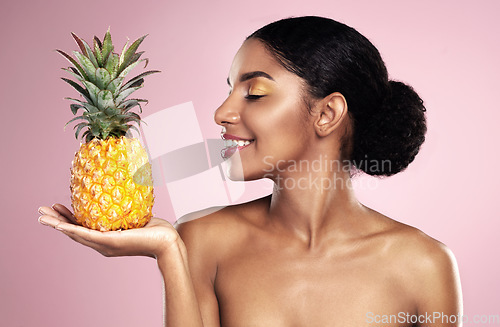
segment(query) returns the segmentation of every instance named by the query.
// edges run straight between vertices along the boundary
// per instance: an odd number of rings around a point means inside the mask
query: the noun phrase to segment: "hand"
[[[156,258],[166,252],[173,245],[181,241],[179,235],[173,226],[168,222],[162,219],[156,218],[152,218],[149,223],[142,228],[138,228],[118,231],[108,231],[104,232],[93,230],[77,225],[76,220],[71,211],[61,204],[55,204],[51,207],[40,207],[39,212],[42,216],[39,217],[39,222],[44,225],[50,226],[62,232],[75,241],[91,248],[97,251],[106,257],[123,256],[147,256]]]

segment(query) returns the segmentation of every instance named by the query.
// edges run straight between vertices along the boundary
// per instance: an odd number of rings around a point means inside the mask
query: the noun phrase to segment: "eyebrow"
[[[270,75],[262,71],[252,71],[254,72],[249,72],[242,75],[241,76],[239,80],[239,82],[243,82],[257,77],[263,77],[273,81],[275,81]],[[228,76],[227,81],[227,83],[230,87],[231,85],[229,78]]]

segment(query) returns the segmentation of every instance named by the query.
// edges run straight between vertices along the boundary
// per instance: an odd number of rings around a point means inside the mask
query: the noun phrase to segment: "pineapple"
[[[77,140],[82,131],[83,142],[72,163],[70,185],[72,205],[77,222],[89,228],[104,231],[143,227],[151,219],[154,200],[151,166],[146,151],[138,140],[130,137],[130,129],[140,132],[134,124],[140,125],[140,116],[131,109],[138,108],[142,112],[141,103],[148,103],[145,99],[127,98],[135,91],[143,87],[144,77],[160,71],[152,70],[144,72],[125,82],[126,75],[141,62],[149,63],[147,59],[139,60],[143,52],[136,52],[146,35],[133,42],[128,48],[128,41],[119,55],[115,53],[109,28],[102,42],[95,35],[92,47],[73,33],[73,37],[80,48],[80,52],[74,50],[75,59],[61,50],[55,50],[66,58],[74,67],[62,68],[73,76],[77,81],[61,78],[80,93],[80,99],[66,98],[74,102],[70,106],[72,113],[76,115],[81,108],[83,114],[70,120],[66,125],[76,120],[83,120],[74,127]]]

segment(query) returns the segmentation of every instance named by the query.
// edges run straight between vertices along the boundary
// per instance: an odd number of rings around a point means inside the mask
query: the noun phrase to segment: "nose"
[[[231,124],[237,124],[240,119],[240,114],[238,110],[235,105],[231,103],[230,99],[230,95],[215,112],[214,117],[215,122],[219,125],[224,126]]]

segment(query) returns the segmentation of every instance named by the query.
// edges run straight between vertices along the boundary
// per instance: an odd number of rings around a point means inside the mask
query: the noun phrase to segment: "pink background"
[[[466,314],[500,314],[500,286],[498,189],[499,135],[500,42],[499,1],[370,1],[281,1],[258,0],[239,2],[232,0],[206,1],[84,1],[3,1],[0,8],[1,58],[1,148],[2,212],[0,234],[0,326],[160,326],[162,321],[162,294],[161,277],[153,260],[148,258],[106,258],[73,242],[63,235],[38,224],[37,207],[59,202],[69,205],[69,169],[72,158],[79,145],[70,129],[63,131],[64,124],[72,117],[68,102],[63,97],[76,95],[59,77],[65,74],[59,68],[68,65],[53,49],[76,50],[70,31],[88,40],[95,34],[101,37],[109,25],[118,48],[123,45],[127,37],[132,39],[150,33],[142,46],[150,60],[150,67],[164,73],[148,77],[140,96],[151,100],[145,111],[146,115],[192,100],[204,138],[217,138],[220,130],[213,122],[213,112],[227,95],[226,77],[233,56],[246,36],[263,24],[291,15],[323,15],[342,21],[356,28],[377,46],[385,59],[391,77],[411,83],[424,99],[428,109],[429,130],[427,140],[419,156],[406,172],[387,179],[361,185],[358,190],[361,200],[378,211],[418,228],[448,245],[457,256],[462,280]],[[156,215],[173,221],[172,208],[165,187],[157,187]],[[262,194],[259,182],[246,188],[246,200]]]

